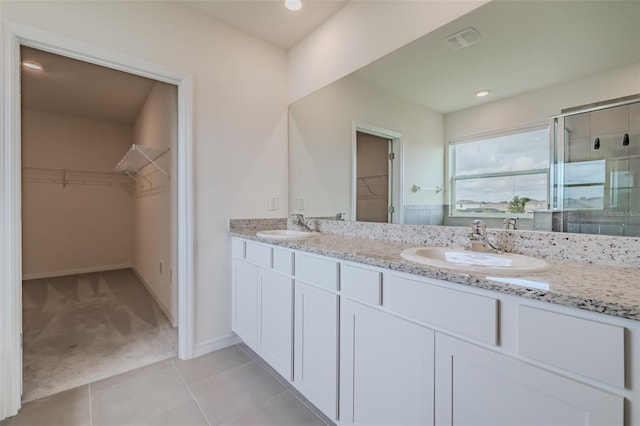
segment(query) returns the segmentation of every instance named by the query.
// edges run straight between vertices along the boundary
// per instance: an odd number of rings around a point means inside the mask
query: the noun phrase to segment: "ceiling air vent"
[[[450,48],[454,50],[458,50],[473,44],[479,41],[482,38],[476,29],[470,27],[456,33],[448,37],[445,41]]]

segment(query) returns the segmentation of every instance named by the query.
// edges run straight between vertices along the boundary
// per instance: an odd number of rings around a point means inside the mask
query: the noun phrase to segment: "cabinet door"
[[[340,424],[369,425],[432,425],[434,420],[434,332],[426,328],[396,317],[377,309],[371,308],[352,301],[343,299],[341,303],[340,330]]]
[[[261,312],[260,323],[260,347],[259,354],[279,373],[288,380],[292,380],[293,373],[292,369],[293,365],[293,279],[268,270],[259,269],[260,295],[260,308]]]
[[[437,333],[436,341],[436,425],[490,425],[495,426],[542,425],[623,425],[623,398],[597,389],[506,356]]]
[[[232,330],[241,337],[246,344],[254,350],[258,351],[258,330],[259,310],[258,287],[258,266],[242,261],[234,260],[233,265],[233,295]]]
[[[296,281],[295,286],[295,319],[294,384],[299,391],[311,402],[326,415],[332,419],[337,419],[338,329],[338,296],[333,293]]]

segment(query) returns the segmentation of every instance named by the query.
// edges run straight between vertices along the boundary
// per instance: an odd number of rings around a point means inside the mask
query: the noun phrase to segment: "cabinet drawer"
[[[463,335],[487,344],[496,345],[498,340],[498,299],[480,296],[427,283],[391,275],[385,277],[383,305],[389,310],[417,321]]]
[[[297,253],[295,261],[295,275],[297,280],[301,280],[310,284],[331,290],[338,291],[339,266],[337,262],[329,259],[305,255]]]
[[[376,271],[343,264],[340,270],[340,284],[341,294],[358,300],[377,305],[381,305],[381,296],[382,274]]]
[[[624,388],[624,328],[598,322],[525,306],[519,306],[518,312],[519,352],[522,355],[620,388]]]
[[[245,253],[245,259],[250,262],[266,268],[271,268],[272,258],[272,251],[271,247],[255,243],[250,242],[246,242]]]
[[[238,259],[244,259],[245,253],[245,241],[238,239],[234,238],[233,240],[232,238],[232,257]]]
[[[275,248],[273,250],[273,269],[278,272],[288,275],[293,275],[294,269],[294,256],[293,252],[286,250]]]

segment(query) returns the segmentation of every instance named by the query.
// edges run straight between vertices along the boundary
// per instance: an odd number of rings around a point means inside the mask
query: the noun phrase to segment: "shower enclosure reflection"
[[[640,97],[636,96],[584,111],[570,112],[553,119],[556,150],[555,166],[557,171],[554,212],[550,212],[552,219],[549,223],[552,230],[565,232],[631,236],[640,236]]]

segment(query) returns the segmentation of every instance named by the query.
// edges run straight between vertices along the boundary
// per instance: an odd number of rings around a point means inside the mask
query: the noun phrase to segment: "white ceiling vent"
[[[476,29],[470,27],[456,33],[448,37],[445,41],[450,48],[454,50],[458,50],[473,44],[479,41],[482,38]]]

